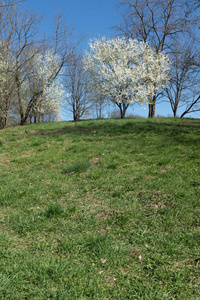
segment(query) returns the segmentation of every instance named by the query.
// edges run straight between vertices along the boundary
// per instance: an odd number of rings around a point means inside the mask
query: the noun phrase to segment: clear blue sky
[[[55,13],[59,11],[65,14],[67,20],[75,29],[78,34],[86,33],[86,40],[89,40],[91,38],[100,36],[104,35],[106,36],[110,36],[114,33],[110,28],[119,22],[116,7],[118,0],[26,0],[25,5],[30,9],[37,13],[42,13],[46,19],[46,26],[45,27],[48,31],[48,22],[52,19]]]
[[[26,0],[24,5],[29,9],[36,13],[43,14],[45,18],[43,29],[48,33],[50,27],[49,24],[55,13],[59,11],[66,15],[67,20],[69,24],[75,27],[77,35],[80,35],[85,32],[86,38],[82,44],[82,48],[86,48],[89,40],[94,37],[98,38],[99,36],[103,36],[110,37],[115,34],[115,31],[111,29],[111,27],[120,23],[119,17],[116,6],[119,0]],[[163,103],[156,106],[156,114],[167,116],[170,115],[172,116],[172,111],[169,103]],[[138,114],[147,118],[148,114],[148,110],[147,108],[144,110],[137,105],[134,109],[134,114]],[[133,108],[129,109],[128,113],[133,113]],[[187,116],[198,117],[198,114],[193,115],[191,114]]]

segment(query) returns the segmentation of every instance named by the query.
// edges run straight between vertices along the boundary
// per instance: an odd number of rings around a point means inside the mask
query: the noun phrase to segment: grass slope
[[[199,278],[200,252],[199,254],[200,230],[199,218],[200,214],[200,120],[158,119],[153,120],[133,119],[107,120],[83,121],[77,124],[66,122],[30,125],[0,130],[0,299],[163,299],[200,299]]]

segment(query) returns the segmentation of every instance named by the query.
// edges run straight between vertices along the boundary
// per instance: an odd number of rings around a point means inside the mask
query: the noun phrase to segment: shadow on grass
[[[157,119],[153,120],[143,119],[122,119],[109,119],[105,120],[101,120],[81,121],[76,124],[71,122],[67,124],[67,127],[62,125],[66,123],[61,123],[61,126],[56,131],[55,128],[49,129],[38,129],[36,135],[50,136],[65,135],[73,135],[73,137],[96,137],[117,136],[121,135],[132,134],[146,136],[156,135],[161,136],[168,138],[171,138],[177,142],[182,143],[186,145],[196,145],[200,142],[196,137],[200,132],[200,120],[177,120],[169,119],[163,120]]]

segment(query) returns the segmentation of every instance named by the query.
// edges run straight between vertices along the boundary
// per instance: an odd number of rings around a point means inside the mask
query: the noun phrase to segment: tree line
[[[59,120],[61,108],[69,110],[76,121],[88,114],[91,109],[95,110],[97,118],[101,118],[104,105],[108,103],[114,103],[119,110],[121,118],[125,117],[127,109],[132,103],[147,104],[149,109],[148,117],[155,117],[156,104],[162,101],[168,101],[175,118],[180,107],[182,111],[181,117],[200,110],[200,78],[199,43],[198,32],[200,24],[199,7],[199,1],[195,0],[188,1],[178,0],[124,0],[118,3],[118,8],[121,19],[120,25],[114,27],[113,33],[114,37],[110,39],[103,38],[91,41],[89,50],[84,53],[80,46],[82,38],[75,38],[73,29],[68,25],[63,16],[59,13],[55,15],[50,36],[40,31],[42,17],[24,9],[22,1],[2,0],[0,4],[0,114],[0,127],[7,127],[9,122],[23,125],[29,123],[55,120]]]
[[[23,125],[29,122],[38,122],[46,120],[57,119],[59,116],[61,104],[68,97],[63,84],[63,77],[66,67],[74,57],[77,46],[72,38],[73,33],[73,29],[67,25],[62,15],[58,13],[52,22],[52,36],[43,35],[40,31],[42,17],[27,10],[21,8],[19,2],[3,1],[1,3],[0,38],[0,68],[1,72],[0,85],[0,122],[2,127],[7,127],[9,119]]]

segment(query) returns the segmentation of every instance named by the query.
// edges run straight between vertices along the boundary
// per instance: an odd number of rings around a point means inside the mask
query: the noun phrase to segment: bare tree
[[[13,8],[12,12],[9,17],[9,25],[12,31],[12,37],[11,54],[14,59],[14,75],[16,87],[17,105],[20,117],[20,123],[23,124],[26,122],[27,118],[26,116],[27,104],[24,98],[24,88],[26,84],[27,72],[31,60],[33,59],[36,52],[30,51],[28,50],[38,43],[36,38],[38,31],[38,27],[41,20],[41,17],[32,13],[29,11],[20,11],[14,8]],[[37,49],[36,47],[33,49]]]
[[[15,83],[14,76],[12,68],[13,68],[13,61],[11,56],[10,58],[9,44],[7,44],[7,48],[4,42],[0,54],[0,70],[1,74],[0,87],[0,119],[1,127],[6,128],[8,125],[9,111],[14,100]]]
[[[179,107],[189,112],[188,108],[191,106],[191,109],[194,104],[190,106],[197,97],[196,93],[199,92],[200,76],[199,60],[200,54],[198,50],[193,43],[185,43],[181,49],[178,45],[178,48],[175,41],[173,47],[174,51],[171,54],[172,59],[171,78],[168,83],[167,87],[165,90],[164,95],[169,99],[170,103],[173,113],[174,117],[177,117],[177,111]]]
[[[94,95],[93,98],[93,104],[96,114],[96,118],[99,119],[103,118],[103,110],[105,107],[105,97],[102,95]]]
[[[195,13],[199,6],[199,1],[195,0],[186,1],[180,0],[123,0],[120,4],[121,9],[124,9],[121,13],[122,22],[120,26],[116,26],[116,30],[127,37],[136,38],[141,41],[147,42],[156,49],[157,53],[164,50],[170,54],[174,39],[178,40],[180,45],[185,38],[195,36],[195,30],[198,26],[199,16]],[[158,95],[156,89],[149,105],[149,117],[155,117],[155,106]]]
[[[9,110],[14,100],[16,87],[15,83],[14,70],[14,58],[12,54],[12,48],[14,36],[14,31],[10,23],[10,18],[15,10],[17,9],[16,2],[6,1],[1,1],[0,4],[0,80],[1,84],[0,97],[0,122],[2,127],[7,127],[8,125]]]
[[[181,115],[180,118],[183,118],[186,114],[198,112],[200,111],[200,95],[196,97],[192,96],[192,100],[191,101],[187,106],[185,110]]]
[[[69,111],[73,114],[73,121],[77,121],[87,113],[91,106],[91,103],[89,99],[89,94],[86,87],[87,83],[87,74],[83,67],[82,60],[82,55],[79,53],[74,56],[71,60],[69,65],[66,71],[65,78],[65,86],[67,91],[69,95],[67,102],[67,107]]]
[[[10,0],[1,0],[0,3],[0,8],[8,8],[12,6],[15,6],[25,1],[26,0],[18,0],[14,1]]]

